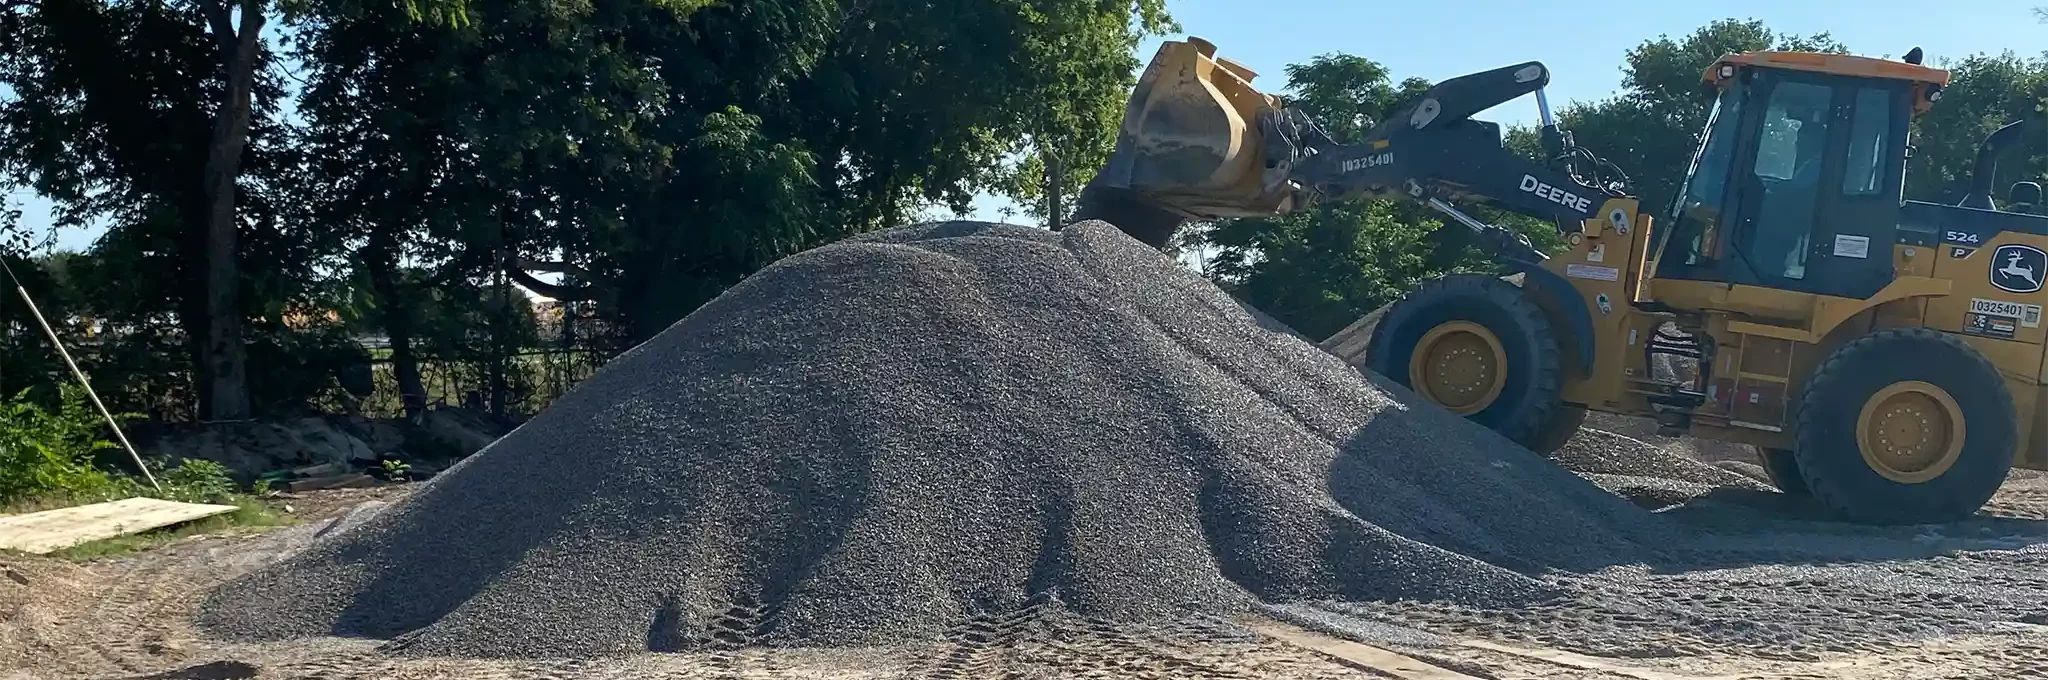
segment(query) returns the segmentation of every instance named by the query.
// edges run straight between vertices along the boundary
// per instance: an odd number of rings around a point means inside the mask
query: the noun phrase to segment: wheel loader
[[[1078,217],[1103,219],[1156,246],[1188,220],[1277,214],[1327,200],[1390,199],[1420,202],[1463,228],[1514,277],[1459,274],[1424,283],[1387,309],[1366,345],[1364,366],[1433,403],[1545,454],[1565,443],[1590,410],[1653,419],[1662,432],[1753,445],[1781,490],[1810,497],[1842,519],[1875,523],[1941,523],[1976,513],[2015,467],[2048,470],[2048,352],[2044,352],[2043,278],[2048,272],[2048,217],[1998,208],[1990,193],[1999,154],[2042,129],[2031,119],[2008,125],[1984,140],[1964,198],[1955,205],[1902,200],[1910,119],[1938,104],[1949,73],[1923,65],[1917,47],[1900,60],[1765,50],[1723,56],[1704,71],[1700,86],[1712,109],[1672,206],[1642,206],[1619,167],[1592,152],[1556,123],[1543,92],[1552,74],[1540,61],[1517,64],[1440,82],[1348,144],[1332,139],[1305,110],[1251,86],[1255,73],[1195,37],[1162,45],[1129,99],[1115,151],[1079,198]],[[1542,159],[1531,160],[1504,147],[1500,127],[1472,115],[1531,93],[1539,106]],[[1474,204],[1555,223],[1567,247],[1547,255],[1518,233],[1470,215]]]

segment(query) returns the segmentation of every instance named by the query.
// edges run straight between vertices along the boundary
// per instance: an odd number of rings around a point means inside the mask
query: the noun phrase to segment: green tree
[[[593,301],[618,321],[628,343],[651,336],[747,275],[784,255],[857,232],[899,223],[921,203],[963,208],[978,189],[1032,194],[1030,158],[1056,148],[1084,167],[1106,152],[1136,65],[1128,50],[1167,20],[1157,0],[1129,5],[1067,0],[934,3],[888,0],[843,4],[814,0],[775,0],[743,4],[637,2],[584,5],[522,1],[473,8],[467,27],[415,32],[397,10],[361,8],[319,14],[311,49],[323,65],[314,82],[315,136],[345,158],[391,157],[388,167],[371,166],[370,176],[400,178],[397,184],[358,180],[322,200],[388,236],[358,246],[380,252],[414,244],[439,252],[400,254],[429,261],[449,278],[504,269],[522,285],[561,299]],[[535,272],[565,273],[565,286],[541,281]],[[325,176],[354,172],[338,163]]]
[[[1914,120],[1912,140],[1915,150],[1907,165],[1906,192],[1909,199],[1950,202],[1960,200],[1970,177],[1979,144],[1995,129],[2028,116],[2043,116],[2043,102],[2048,99],[2048,57],[2020,58],[2009,51],[1996,55],[1974,55],[1938,65],[1951,72],[1951,79],[1939,102]],[[2048,151],[2040,141],[2043,135],[2037,135],[2001,159],[1991,187],[2002,204],[2005,190],[2012,182],[2029,179],[2039,181],[2048,170]]]
[[[1281,217],[1225,220],[1206,233],[1207,243],[1215,249],[1211,275],[1237,295],[1310,338],[1325,338],[1442,270],[1431,265],[1436,248],[1429,236],[1440,226],[1434,221],[1419,222],[1400,214],[1400,204],[1384,201],[1363,201],[1325,205]]]
[[[92,304],[91,314],[113,332],[110,355],[182,357],[174,362],[194,373],[198,416],[228,420],[251,415],[246,359],[249,348],[279,341],[274,332],[250,332],[251,317],[275,319],[317,286],[320,251],[281,219],[281,190],[289,180],[282,153],[287,131],[277,115],[283,96],[282,81],[262,28],[279,8],[258,0],[199,0],[165,3],[125,0],[23,0],[0,10],[0,125],[0,183],[34,190],[56,203],[60,229],[99,223],[109,228],[74,278]],[[181,370],[153,365],[151,377],[175,376]]]
[[[197,180],[208,162],[210,137],[222,87],[218,45],[208,34],[206,9],[187,3],[104,2],[97,0],[39,0],[7,5],[0,18],[0,81],[12,95],[0,99],[0,160],[10,185],[31,188],[56,203],[60,228],[103,222],[110,228],[98,247],[106,262],[122,268],[121,276],[100,277],[81,270],[77,282],[108,285],[89,294],[105,322],[132,331],[127,338],[168,339],[150,350],[184,357],[185,365],[204,369],[220,364],[205,360],[209,332],[208,247],[209,186]],[[266,121],[277,94],[269,80],[251,77],[252,136],[265,136],[275,128]],[[227,394],[223,408],[232,409],[247,396]],[[256,175],[261,159],[239,158]],[[244,156],[261,156],[261,149],[247,149]]]

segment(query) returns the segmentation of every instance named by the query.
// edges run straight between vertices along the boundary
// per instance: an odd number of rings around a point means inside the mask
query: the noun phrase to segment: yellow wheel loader
[[[1367,343],[1366,366],[1436,404],[1541,452],[1560,447],[1590,410],[1655,419],[1662,432],[1751,444],[1785,492],[1809,495],[1846,520],[1880,523],[1939,522],[1973,514],[2014,468],[2048,469],[2048,364],[2042,319],[2048,263],[2048,217],[1998,209],[1988,194],[1999,152],[2039,127],[2025,120],[1991,134],[1980,151],[1968,196],[1956,205],[1901,200],[1910,118],[1936,104],[1949,75],[1922,65],[1918,48],[1899,61],[1819,53],[1755,52],[1724,56],[1705,71],[1701,87],[1714,91],[1713,111],[1674,204],[1645,210],[1618,168],[1580,146],[1554,122],[1543,92],[1551,73],[1539,62],[1519,64],[1440,82],[1351,145],[1334,141],[1304,112],[1252,87],[1253,72],[1216,55],[1213,44],[1194,39],[1163,44],[1132,95],[1115,152],[1080,198],[1079,215],[1108,221],[1158,246],[1185,220],[1281,213],[1321,200],[1388,198],[1417,201],[1474,232],[1494,258],[1522,276],[1519,285],[1492,276],[1456,275],[1425,283],[1388,309]],[[1546,161],[1530,161],[1503,148],[1500,128],[1471,115],[1529,93],[1537,96]],[[1508,229],[1475,219],[1458,206],[1472,202],[1557,223],[1569,247],[1551,257]]]

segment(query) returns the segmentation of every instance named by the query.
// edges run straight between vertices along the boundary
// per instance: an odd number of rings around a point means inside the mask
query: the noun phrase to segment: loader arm
[[[1145,72],[1128,108],[1115,153],[1080,198],[1080,217],[1105,219],[1145,242],[1161,247],[1184,220],[1285,213],[1320,200],[1406,199],[1427,205],[1478,233],[1480,245],[1502,259],[1531,265],[1547,258],[1516,232],[1477,220],[1456,207],[1459,202],[1476,202],[1555,223],[1562,232],[1578,231],[1609,197],[1626,195],[1626,177],[1612,165],[1575,145],[1554,123],[1542,92],[1550,73],[1540,62],[1527,62],[1439,82],[1372,128],[1358,143],[1338,143],[1306,111],[1250,87],[1251,71],[1215,56],[1213,45],[1193,39],[1166,43]],[[1534,92],[1543,116],[1542,138],[1549,163],[1534,162],[1503,147],[1499,125],[1471,119],[1471,115]]]
[[[1456,207],[1459,203],[1475,202],[1555,223],[1562,232],[1574,232],[1597,213],[1606,198],[1625,195],[1625,178],[1613,167],[1572,144],[1568,135],[1558,130],[1545,104],[1543,134],[1551,164],[1537,163],[1505,148],[1497,124],[1471,119],[1473,114],[1527,94],[1539,93],[1549,80],[1543,64],[1531,62],[1453,78],[1437,84],[1370,130],[1360,144],[1335,143],[1298,109],[1284,108],[1273,113],[1282,135],[1298,152],[1290,176],[1315,197],[1324,200],[1349,200],[1357,198],[1403,198],[1422,202],[1475,230],[1498,257],[1538,263],[1546,257],[1511,231],[1471,218]]]

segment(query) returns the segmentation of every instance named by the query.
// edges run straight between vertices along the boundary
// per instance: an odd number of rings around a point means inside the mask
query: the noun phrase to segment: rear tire
[[[1798,464],[1793,452],[1788,450],[1760,447],[1756,447],[1760,465],[1764,470],[1770,482],[1786,495],[1799,496],[1809,496],[1810,492],[1800,474]]]
[[[1975,514],[2007,478],[2015,453],[2018,431],[2013,398],[2004,379],[1987,357],[1954,336],[1921,327],[1880,331],[1846,344],[1829,357],[1816,372],[1800,398],[1795,457],[1799,476],[1816,499],[1832,511],[1854,521],[1887,524],[1947,522]]]
[[[1541,450],[1556,436],[1563,381],[1560,345],[1545,313],[1516,286],[1494,277],[1481,275],[1452,275],[1425,283],[1389,309],[1368,343],[1366,368],[1412,390],[1425,401],[1477,422],[1530,449]]]

